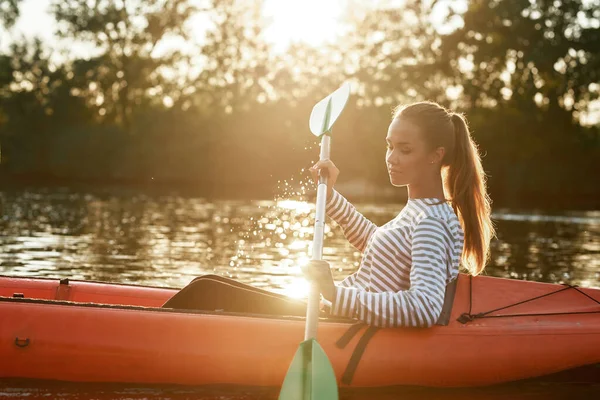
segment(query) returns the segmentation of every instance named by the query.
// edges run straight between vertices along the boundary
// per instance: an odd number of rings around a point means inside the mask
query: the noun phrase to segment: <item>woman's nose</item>
[[[396,158],[394,152],[388,152],[390,153],[386,155],[386,161],[388,165],[390,164],[394,164]]]

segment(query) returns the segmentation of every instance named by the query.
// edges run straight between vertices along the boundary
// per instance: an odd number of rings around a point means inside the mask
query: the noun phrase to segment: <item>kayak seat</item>
[[[211,311],[221,311],[243,313],[296,316],[306,316],[306,303],[289,297],[258,288],[227,278],[216,275],[204,275],[195,279],[165,302],[161,308]]]
[[[212,274],[198,277],[193,280],[163,304],[162,308],[211,311],[219,311],[273,315],[306,316],[306,305],[304,301],[298,300],[249,285],[224,277]],[[446,287],[443,307],[436,325],[449,325],[458,279],[453,279]]]
[[[446,286],[443,306],[440,315],[437,320],[436,325],[440,325],[445,326],[449,324],[450,319],[451,315],[458,282],[458,277],[449,282]]]

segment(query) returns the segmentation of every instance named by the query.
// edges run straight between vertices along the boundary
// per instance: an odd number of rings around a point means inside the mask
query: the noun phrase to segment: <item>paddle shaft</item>
[[[316,340],[320,298],[319,285],[311,282],[308,299],[305,330],[305,338],[296,352],[284,380],[278,400],[338,400],[338,393],[336,375],[330,361],[322,348]],[[349,96],[349,86],[345,85],[316,104],[311,113],[310,124],[311,132],[319,137],[321,141],[320,156],[321,161],[329,159],[331,127],[343,109]],[[325,212],[327,197],[327,169],[320,170],[317,185],[316,211],[312,249],[312,260],[318,261],[322,259],[325,222]]]
[[[319,174],[319,179],[317,188],[316,211],[312,251],[312,260],[322,260],[325,222],[325,209],[327,198],[327,178],[326,174]],[[308,299],[306,323],[304,340],[316,338],[319,310],[320,293],[317,283],[311,283]],[[322,135],[321,140],[320,159],[321,161],[329,159],[330,149],[330,135],[327,133]]]

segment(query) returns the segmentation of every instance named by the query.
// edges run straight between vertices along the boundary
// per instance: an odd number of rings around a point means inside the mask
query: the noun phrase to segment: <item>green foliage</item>
[[[443,58],[455,71],[457,79],[464,87],[468,106],[494,106],[503,101],[512,100],[514,106],[541,107],[555,110],[561,107],[573,114],[576,119],[582,110],[592,100],[598,97],[598,90],[590,90],[590,84],[597,84],[600,80],[600,2],[580,0],[558,1],[500,0],[473,0],[464,16],[464,27],[443,38]],[[462,58],[473,64],[472,70],[462,72],[458,60]]]
[[[497,0],[472,0],[463,18],[464,24],[461,28],[442,38],[442,57],[455,83],[462,85],[464,93],[461,106],[468,114],[477,139],[487,155],[485,165],[492,177],[490,182],[497,199],[516,205],[520,203],[537,201],[557,203],[561,201],[561,193],[586,191],[594,157],[598,155],[598,128],[584,128],[578,123],[591,101],[598,98],[600,75],[600,2],[576,0],[561,1]],[[548,195],[556,197],[550,201]]]
[[[14,24],[19,15],[19,10],[18,5],[21,0],[0,0],[0,24],[4,24],[4,28],[11,28]]]
[[[81,41],[93,46],[99,54],[88,60],[76,60],[73,64],[73,71],[79,79],[79,95],[87,100],[89,106],[97,108],[101,121],[118,125],[130,133],[135,127],[130,123],[135,108],[148,100],[149,92],[161,92],[163,86],[168,85],[168,81],[159,70],[164,67],[173,67],[186,60],[185,56],[174,50],[159,57],[153,55],[160,42],[168,37],[188,38],[183,24],[199,9],[186,0],[141,0],[127,1],[97,0],[84,2],[73,0],[53,0],[51,8],[59,24],[58,36]]]
[[[586,110],[600,92],[600,2],[596,0],[545,1],[513,0],[471,0],[465,13],[454,15],[452,2],[406,0],[401,9],[390,7],[371,8],[353,1],[347,16],[343,41],[316,48],[296,42],[283,54],[273,52],[265,40],[260,1],[212,0],[200,4],[191,0],[89,0],[52,0],[51,9],[58,22],[58,36],[89,47],[89,58],[72,58],[58,65],[53,54],[38,41],[15,43],[7,54],[0,54],[0,143],[2,147],[2,171],[7,174],[49,179],[168,183],[200,188],[207,194],[271,197],[275,181],[295,177],[318,156],[316,140],[308,132],[308,117],[315,102],[349,79],[355,92],[335,128],[332,156],[342,171],[340,183],[361,179],[383,187],[388,185],[384,162],[385,136],[394,105],[429,99],[466,113],[482,152],[495,205],[524,206],[596,207],[600,193],[594,161],[600,159],[600,127],[583,125]],[[449,33],[431,23],[433,17],[449,7],[448,20],[463,22]],[[17,16],[16,0],[0,0],[5,24]],[[206,35],[197,43],[190,34],[190,22],[205,24]]]

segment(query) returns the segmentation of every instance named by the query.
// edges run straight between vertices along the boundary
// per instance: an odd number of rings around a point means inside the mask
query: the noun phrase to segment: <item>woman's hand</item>
[[[329,262],[323,261],[311,260],[302,270],[306,279],[317,284],[318,284],[320,292],[326,300],[333,301],[335,294],[335,286],[331,272]]]
[[[309,169],[316,184],[318,184],[318,178],[320,170],[325,170],[327,175],[327,199],[330,199],[332,195],[334,185],[339,175],[340,171],[331,160],[323,160],[319,161],[310,168]]]

